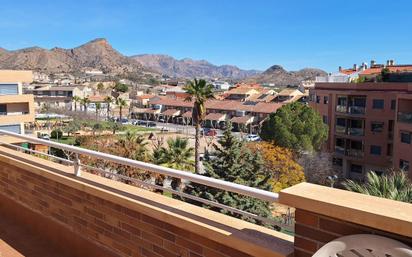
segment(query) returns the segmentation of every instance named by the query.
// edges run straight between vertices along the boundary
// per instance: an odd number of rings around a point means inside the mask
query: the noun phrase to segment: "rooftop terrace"
[[[105,161],[111,161],[181,178],[239,193],[271,202],[276,202],[296,208],[295,231],[293,236],[235,218],[145,190],[150,186],[143,183],[139,187],[114,180],[113,174],[89,173],[90,169],[82,166],[75,157],[64,164],[60,164],[31,155],[7,144],[0,146],[0,207],[2,216],[9,217],[2,220],[5,224],[0,231],[0,238],[14,250],[22,255],[31,256],[27,249],[38,249],[39,256],[78,256],[202,256],[206,257],[251,256],[310,256],[326,243],[344,235],[364,233],[383,235],[412,245],[412,205],[326,187],[303,183],[284,190],[277,194],[183,172],[65,145],[2,131],[6,134],[37,143],[42,143],[61,148],[79,155],[90,155]],[[25,245],[17,244],[15,239],[23,237],[8,237],[7,234],[21,234],[24,230]],[[40,254],[43,247],[36,237],[48,242],[47,254]],[[0,242],[0,252],[4,249]]]

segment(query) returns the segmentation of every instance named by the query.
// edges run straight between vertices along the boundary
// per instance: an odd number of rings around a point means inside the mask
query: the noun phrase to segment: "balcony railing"
[[[349,109],[349,113],[351,114],[360,115],[365,114],[365,107],[357,106],[350,106]]]
[[[363,158],[364,154],[365,153],[361,150],[357,149],[348,149],[347,152],[347,156],[358,158]]]
[[[348,130],[348,134],[354,136],[363,136],[364,134],[364,129],[362,128],[349,128]]]
[[[337,105],[336,108],[336,112],[345,113],[347,112],[347,106]]]
[[[128,181],[142,187],[166,192],[210,206],[225,210],[250,219],[258,220],[263,223],[286,229],[288,231],[293,231],[293,220],[289,217],[282,220],[276,220],[259,216],[255,214],[216,202],[192,195],[163,186],[157,185],[150,181],[144,181],[115,173],[113,171],[87,165],[80,163],[80,156],[85,156],[99,159],[106,162],[111,162],[163,175],[176,178],[219,189],[268,202],[273,203],[278,201],[279,195],[276,193],[246,186],[213,178],[178,170],[126,158],[73,146],[63,144],[2,130],[0,130],[0,135],[3,134],[25,140],[31,143],[40,144],[63,150],[69,153],[68,156],[74,156],[70,159],[66,159],[7,143],[0,141],[1,144],[18,149],[24,152],[28,152],[40,155],[44,155],[48,157],[73,166],[73,171],[76,176],[81,177],[82,166],[86,170],[92,170],[102,175],[107,178]]]
[[[346,128],[347,127],[343,126],[336,125],[335,132],[339,134],[346,134]]]
[[[336,153],[341,155],[345,155],[345,148],[344,147],[336,146],[335,147],[335,151]]]
[[[402,123],[412,123],[412,112],[399,112],[398,115],[398,121]]]
[[[346,107],[348,106],[337,105],[336,108],[336,112],[342,113],[346,113],[356,115],[361,115],[365,114],[365,107],[359,106],[352,106]]]
[[[20,112],[0,112],[0,116],[10,116],[25,115],[30,113],[27,111],[24,111]]]

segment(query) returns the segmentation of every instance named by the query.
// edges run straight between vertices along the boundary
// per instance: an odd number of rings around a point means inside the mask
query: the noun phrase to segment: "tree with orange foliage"
[[[273,174],[273,178],[270,182],[275,193],[283,189],[299,183],[305,181],[305,177],[303,169],[294,159],[293,152],[289,149],[274,145],[270,143],[266,142],[254,142],[248,144],[252,152],[256,152],[260,153],[264,162],[264,167]]]

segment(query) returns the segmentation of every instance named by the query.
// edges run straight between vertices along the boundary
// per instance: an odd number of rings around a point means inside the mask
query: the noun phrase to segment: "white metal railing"
[[[153,189],[161,190],[186,198],[193,200],[212,206],[224,209],[228,211],[266,223],[286,228],[287,230],[292,231],[292,223],[290,217],[287,217],[287,224],[263,217],[258,216],[254,214],[202,198],[151,183],[108,171],[100,168],[94,167],[80,163],[79,155],[89,156],[123,165],[124,165],[167,176],[190,181],[200,184],[231,192],[265,201],[271,203],[277,202],[279,195],[275,193],[234,183],[212,178],[183,171],[173,169],[149,163],[129,159],[109,154],[86,149],[74,146],[59,143],[30,136],[15,133],[3,130],[0,130],[0,134],[3,134],[25,140],[28,142],[40,144],[70,152],[74,154],[73,160],[69,160],[18,146],[2,142],[0,137],[0,144],[7,145],[14,148],[38,154],[42,154],[60,161],[73,165],[74,173],[77,176],[81,176],[81,166],[98,172],[108,177],[114,177],[133,182],[140,186],[149,187]]]

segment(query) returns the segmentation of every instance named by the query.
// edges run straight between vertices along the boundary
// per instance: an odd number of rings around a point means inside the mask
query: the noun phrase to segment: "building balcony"
[[[343,114],[360,115],[364,115],[365,113],[365,107],[359,106],[345,106],[337,105],[336,108],[336,112]]]
[[[364,157],[364,153],[363,150],[355,149],[347,149],[346,154],[348,156],[358,158],[362,158]]]
[[[412,124],[412,112],[399,112],[398,115],[398,122],[405,123],[407,123]]]
[[[352,136],[364,136],[364,129],[362,128],[348,128],[348,134]]]
[[[0,252],[5,244],[24,256],[49,256],[39,250],[49,251],[50,256],[96,256],[102,257],[137,256],[176,257],[180,256],[225,257],[276,257],[311,256],[323,245],[344,235],[362,233],[379,235],[411,243],[412,219],[412,205],[327,187],[304,183],[285,189],[278,194],[189,173],[66,145],[1,131],[2,133],[32,142],[62,149],[73,154],[70,160],[59,159],[57,164],[50,156],[44,155],[48,160],[30,154],[28,150],[0,142],[0,218],[2,226],[0,233]],[[122,177],[113,172],[91,168],[75,159],[78,154],[101,161],[127,165],[167,176],[171,176],[266,201],[272,204],[296,209],[291,225],[294,229],[287,234],[188,203],[147,190],[155,185],[132,178],[128,179],[128,184],[122,182]],[[18,239],[24,240],[24,247],[3,234],[5,230],[15,233]],[[277,221],[282,228],[289,224]],[[172,194],[182,194],[177,191],[171,191]],[[228,207],[219,204],[219,209]],[[203,202],[213,205],[217,202]],[[239,212],[232,207],[231,212]],[[170,190],[162,187],[157,190]],[[44,246],[39,242],[48,242]]]

